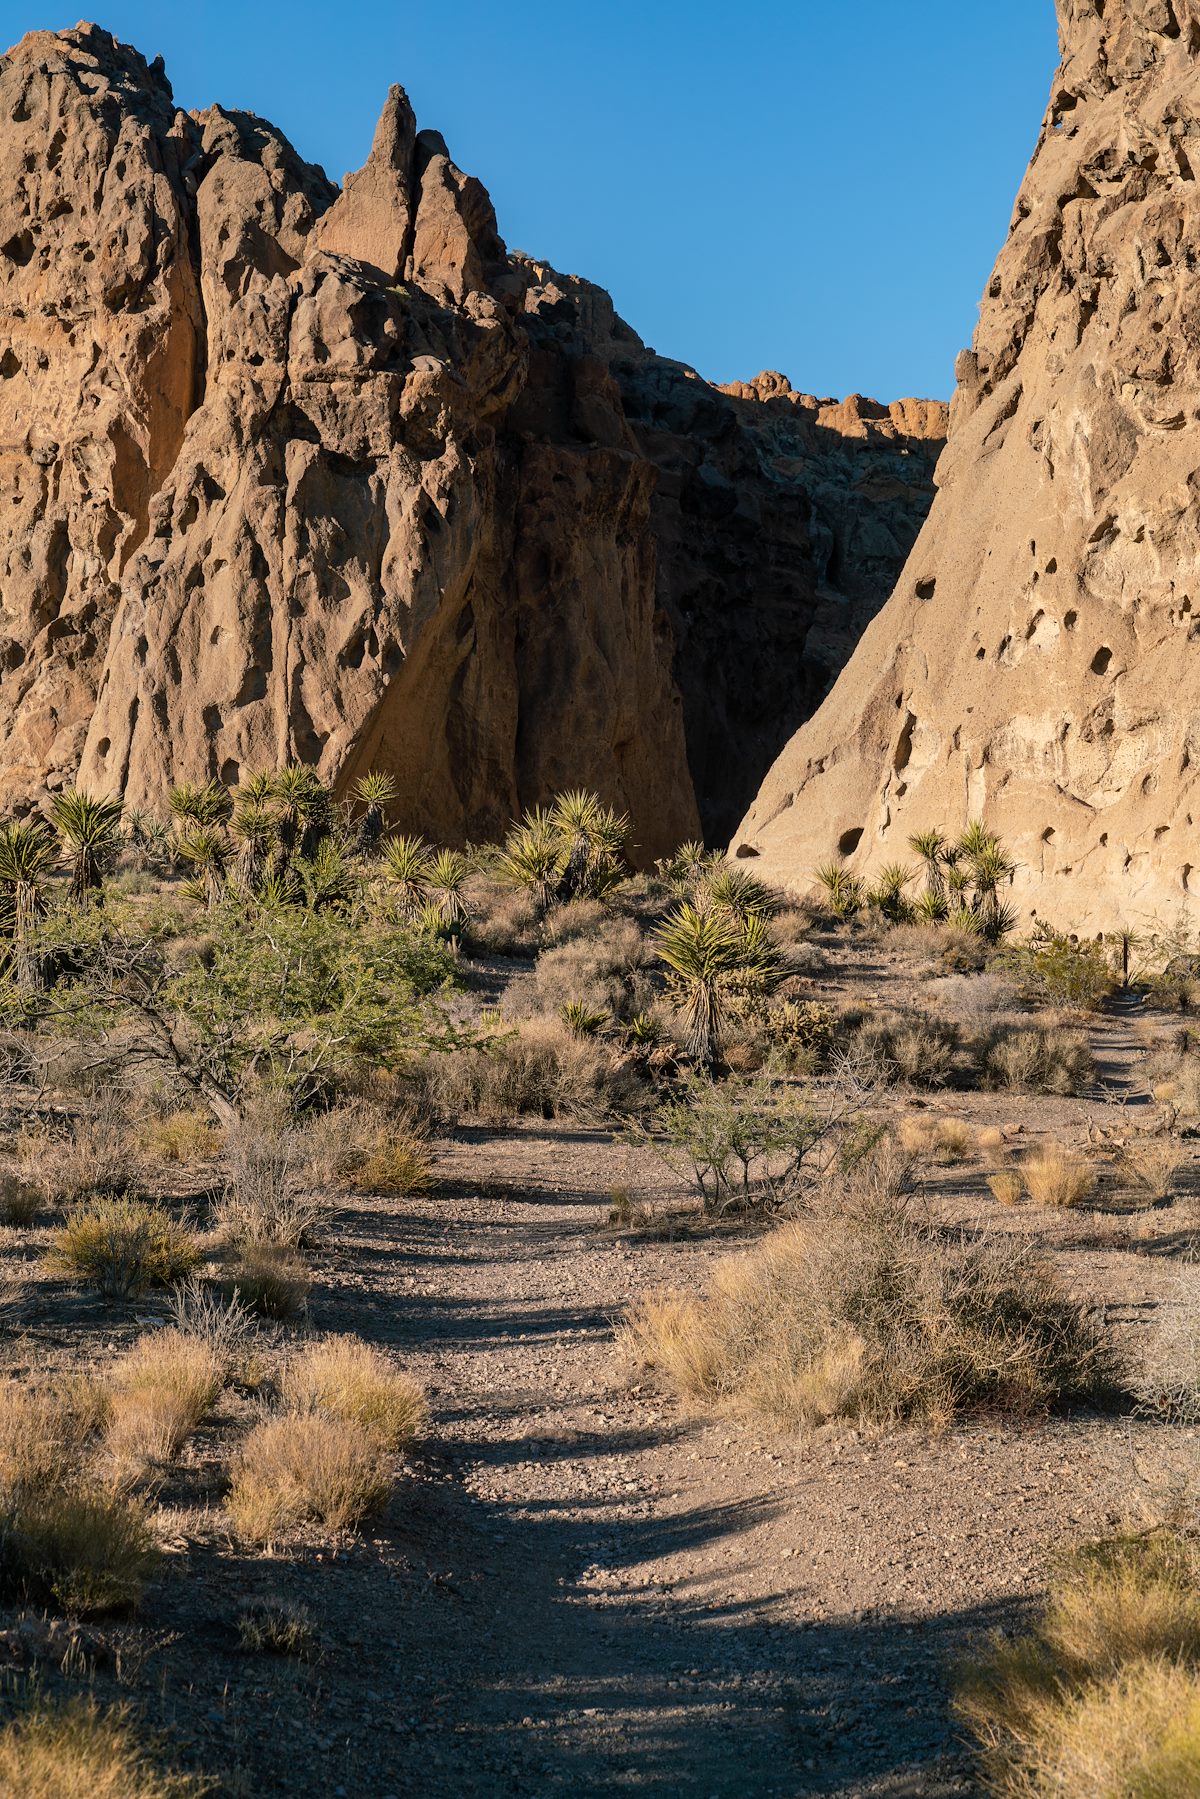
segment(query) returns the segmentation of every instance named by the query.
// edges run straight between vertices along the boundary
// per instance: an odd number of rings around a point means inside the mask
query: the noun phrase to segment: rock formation
[[[1200,836],[1200,9],[1199,0],[1058,0],[1062,60],[1039,141],[982,308],[972,351],[963,353],[935,504],[891,601],[866,632],[830,698],[781,754],[732,844],[763,873],[807,889],[813,869],[839,847],[859,869],[904,858],[909,835],[934,825],[953,831],[978,814],[1002,834],[1021,865],[1015,888],[1019,908],[1075,930],[1175,917],[1197,888]]]
[[[0,803],[21,805],[72,779],[157,806],[169,782],[305,761],[341,786],[370,766],[396,775],[402,823],[447,840],[499,831],[513,814],[564,785],[587,784],[632,813],[642,855],[654,856],[700,828],[727,833],[787,732],[809,712],[895,578],[927,508],[945,418],[938,407],[819,406],[775,376],[727,393],[646,349],[599,290],[506,251],[485,189],[455,166],[438,134],[418,130],[402,90],[391,90],[367,165],[338,190],[254,115],[178,110],[164,72],[95,27],[29,35],[0,63]]]

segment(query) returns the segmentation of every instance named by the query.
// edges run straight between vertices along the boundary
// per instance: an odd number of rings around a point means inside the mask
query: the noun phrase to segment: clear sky
[[[608,287],[622,313],[650,345],[722,381],[777,367],[810,392],[949,396],[956,353],[966,342],[1044,111],[1057,54],[1053,0],[534,0],[420,0],[97,0],[97,21],[150,56],[162,52],[180,104],[196,108],[214,101],[266,115],[335,179],[364,160],[389,82],[406,85],[421,124],[441,129],[456,161],[489,186],[507,243]],[[0,0],[0,34],[6,46],[28,29],[74,24],[82,0]]]

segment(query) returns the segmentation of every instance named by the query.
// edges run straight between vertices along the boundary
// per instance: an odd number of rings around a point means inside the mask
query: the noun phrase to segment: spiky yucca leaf
[[[395,802],[398,790],[394,778],[385,771],[371,771],[356,780],[351,789],[351,799],[365,809],[358,826],[357,847],[361,853],[367,854],[377,849],[385,827],[387,809]]]
[[[654,938],[659,956],[668,969],[681,1004],[688,1050],[700,1066],[710,1065],[720,1046],[728,1019],[724,993],[729,980],[744,963],[745,939],[728,918],[713,910],[701,911],[686,901],[659,928]]]
[[[172,788],[169,797],[170,811],[181,824],[205,827],[214,827],[223,824],[231,815],[233,803],[231,797],[223,785],[214,778],[202,785],[179,783]]]
[[[228,857],[228,843],[223,833],[214,827],[194,824],[177,839],[176,849],[180,857],[191,865],[197,879],[203,883],[206,904],[210,910],[217,904],[223,891]]]
[[[745,870],[734,867],[722,867],[708,876],[699,891],[709,905],[741,924],[753,917],[764,918],[772,916],[777,909],[777,902],[768,888]]]
[[[430,879],[430,856],[422,839],[418,836],[399,836],[387,840],[383,847],[383,872],[393,889],[402,912],[412,916],[424,902]]]
[[[70,891],[73,899],[82,907],[87,905],[90,893],[103,887],[103,875],[118,853],[122,842],[123,802],[115,797],[97,798],[75,788],[55,796],[50,807],[51,820],[63,844],[63,859],[71,869]]]
[[[467,908],[462,890],[469,873],[468,861],[460,852],[441,848],[429,864],[428,885],[430,894],[445,924],[454,926],[461,925],[467,917]]]
[[[585,1001],[574,1000],[566,1003],[562,1009],[562,1017],[574,1035],[585,1037],[593,1037],[598,1035],[609,1021],[609,1014],[603,1010],[596,1010],[588,1006]]]

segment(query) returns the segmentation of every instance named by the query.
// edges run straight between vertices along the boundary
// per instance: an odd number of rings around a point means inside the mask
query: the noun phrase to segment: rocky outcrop
[[[1175,916],[1197,890],[1200,847],[1200,211],[1200,4],[1185,0],[1058,0],[1062,59],[1034,157],[985,298],[973,348],[960,358],[949,445],[938,469],[939,495],[893,598],[864,636],[829,700],[780,756],[734,840],[734,852],[775,878],[807,887],[813,868],[840,845],[858,868],[903,858],[909,834],[936,824],[952,831],[980,813],[1016,851],[1018,905],[1072,929]]]
[[[395,774],[403,823],[448,840],[491,833],[562,785],[587,784],[632,813],[642,856],[659,854],[689,834],[727,830],[786,731],[813,707],[867,616],[880,604],[924,515],[943,422],[937,410],[819,406],[773,377],[728,394],[647,350],[598,289],[506,252],[488,196],[392,89],[367,164],[338,191],[263,120],[215,107],[196,115],[177,110],[164,72],[94,27],[27,36],[0,64],[0,802],[22,804],[71,779],[157,805],[168,782],[305,761],[342,786],[369,766]]]

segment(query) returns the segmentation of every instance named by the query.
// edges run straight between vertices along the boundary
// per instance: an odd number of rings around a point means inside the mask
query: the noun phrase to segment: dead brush
[[[985,1407],[1026,1413],[1110,1393],[1122,1375],[1116,1356],[1086,1310],[1065,1298],[1049,1268],[1020,1246],[945,1234],[910,1218],[892,1179],[877,1181],[869,1167],[847,1182],[838,1204],[820,1203],[810,1216],[776,1230],[752,1250],[718,1264],[706,1295],[668,1293],[643,1299],[628,1313],[623,1341],[641,1360],[661,1369],[683,1395],[712,1409],[746,1412],[786,1429],[840,1417],[885,1424],[915,1419],[937,1424]]]
[[[210,1789],[208,1781],[167,1772],[161,1767],[158,1755],[139,1741],[124,1708],[102,1710],[93,1700],[74,1698],[62,1704],[36,1699],[32,1706],[0,1728],[0,1790],[11,1799],[197,1799]]]
[[[561,1019],[537,1018],[522,1021],[515,1033],[497,1033],[489,1046],[429,1055],[422,1070],[426,1101],[435,1116],[451,1124],[468,1115],[488,1124],[501,1124],[517,1116],[572,1117],[587,1121],[636,1110],[644,1101],[646,1089],[633,1060],[600,1039],[576,1036]]]
[[[230,1304],[239,1306],[260,1317],[282,1323],[295,1319],[305,1312],[312,1285],[312,1277],[302,1258],[286,1245],[260,1241],[244,1243],[237,1252],[226,1275],[226,1291]]]
[[[1169,1200],[1175,1192],[1178,1176],[1184,1160],[1178,1145],[1170,1136],[1154,1137],[1147,1136],[1134,1139],[1121,1146],[1117,1154],[1116,1167],[1118,1176],[1126,1186],[1144,1197],[1149,1203],[1158,1204]]]
[[[35,1223],[44,1203],[44,1196],[37,1185],[10,1172],[0,1172],[0,1223],[14,1228],[26,1228]]]
[[[977,1741],[989,1792],[1016,1798],[1036,1793],[1051,1799],[1129,1799],[1133,1795],[1164,1799],[1200,1790],[1200,1575],[1193,1542],[1162,1531],[1093,1546],[1071,1560],[1054,1584],[1043,1616],[1030,1634],[1015,1639],[998,1634],[960,1670],[955,1709]]]
[[[227,1506],[235,1532],[249,1543],[264,1545],[301,1526],[316,1522],[337,1533],[351,1528],[384,1504],[392,1489],[386,1450],[378,1433],[353,1420],[317,1413],[284,1414],[264,1421],[250,1432],[234,1462]]]
[[[225,1191],[214,1209],[214,1224],[228,1245],[236,1249],[265,1244],[295,1250],[312,1247],[319,1243],[336,1210],[332,1204],[303,1186],[305,1151],[300,1134],[291,1128],[271,1128],[265,1121],[250,1119],[227,1134]]]
[[[108,1379],[108,1413],[103,1445],[113,1465],[137,1475],[150,1465],[173,1460],[216,1402],[222,1386],[222,1372],[213,1349],[199,1337],[169,1327],[145,1333],[116,1363]]]
[[[1022,1175],[1014,1170],[1008,1169],[998,1171],[988,1176],[988,1185],[994,1196],[1002,1205],[1009,1207],[1017,1205],[1024,1194],[1025,1184]]]
[[[1058,1208],[1072,1208],[1080,1205],[1093,1194],[1096,1184],[1095,1170],[1087,1160],[1072,1154],[1060,1143],[1049,1141],[1039,1151],[1025,1159],[1021,1169],[1026,1191],[1034,1204]]]
[[[1087,1032],[1054,1027],[1005,1026],[999,1026],[985,1039],[982,1049],[982,1071],[985,1084],[995,1088],[1036,1092],[1070,1098],[1086,1092],[1096,1081],[1096,1063]]]
[[[560,1015],[571,1002],[581,1003],[587,1011],[625,1022],[650,1005],[655,993],[646,971],[653,958],[648,942],[634,920],[613,917],[601,910],[600,918],[589,928],[542,952],[535,966],[535,988],[544,1011]]]
[[[306,1345],[285,1367],[279,1387],[285,1407],[297,1414],[319,1414],[359,1423],[376,1434],[389,1449],[398,1449],[407,1445],[428,1427],[429,1411],[423,1390],[412,1378],[396,1369],[381,1351],[351,1337],[329,1337]]]

